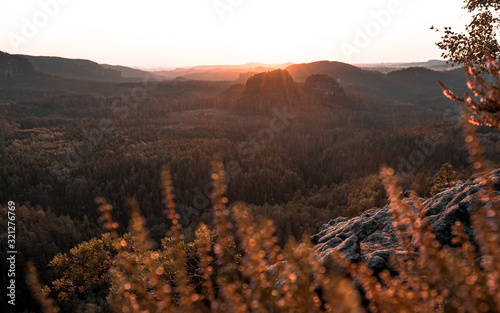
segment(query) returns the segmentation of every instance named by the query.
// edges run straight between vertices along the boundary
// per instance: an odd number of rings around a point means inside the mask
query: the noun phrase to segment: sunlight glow
[[[362,0],[355,2],[342,2],[327,0],[319,0],[307,3],[298,0],[254,1],[201,0],[191,1],[163,1],[151,0],[140,2],[129,0],[89,1],[53,0],[29,0],[25,1],[7,0],[0,2],[0,25],[4,35],[0,37],[0,50],[12,53],[39,55],[53,55],[66,57],[91,59],[101,63],[121,64],[142,67],[198,65],[203,64],[240,64],[250,62],[302,62],[325,59],[349,62],[341,47],[345,43],[351,44],[356,38],[358,31],[370,26],[381,12],[395,5],[401,7],[401,13],[391,15],[374,36],[370,36],[369,42],[350,57],[352,62],[422,61],[439,57],[440,53],[434,44],[440,36],[429,29],[433,24],[439,27],[463,25],[463,13],[460,0],[420,1],[386,0]],[[13,44],[13,37],[23,40]]]

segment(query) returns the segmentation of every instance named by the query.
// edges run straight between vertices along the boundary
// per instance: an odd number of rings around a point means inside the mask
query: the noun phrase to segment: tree
[[[479,67],[481,71],[486,71],[485,57],[488,52],[496,60],[500,55],[500,47],[497,39],[498,31],[500,24],[500,3],[496,0],[465,0],[465,4],[462,8],[472,15],[471,20],[465,27],[465,33],[457,33],[450,27],[445,27],[443,32],[442,41],[435,44],[443,51],[441,56],[453,64],[460,64],[466,66],[471,63]],[[442,32],[440,29],[435,30]]]
[[[432,196],[433,196],[440,192],[444,189],[450,188],[456,185],[456,173],[453,169],[452,165],[448,163],[444,163],[441,167],[440,171],[436,174],[435,179],[435,183],[431,189],[431,192]]]
[[[69,251],[69,253],[61,253],[55,256],[48,266],[60,277],[53,281],[49,291],[51,297],[54,297],[66,310],[74,310],[83,303],[96,303],[99,299],[98,294],[104,290],[106,294],[108,293],[110,277],[108,271],[112,264],[113,246],[117,242],[110,242],[103,234],[103,238],[94,238],[88,241],[83,242]],[[130,241],[129,237],[125,238]]]
[[[466,34],[453,32],[451,27],[446,27],[441,42],[436,45],[443,50],[442,56],[452,62],[464,65],[467,81],[467,85],[472,92],[473,96],[466,93],[464,98],[458,97],[442,83],[440,82],[444,95],[454,101],[463,103],[465,107],[465,116],[470,124],[486,126],[500,130],[500,78],[499,67],[500,47],[497,39],[500,26],[500,3],[496,0],[466,0],[463,8],[473,15],[471,21],[466,27]]]
[[[480,125],[489,127],[500,130],[500,75],[498,69],[498,65],[490,55],[486,54],[484,63],[487,68],[486,74],[490,77],[484,78],[473,65],[469,65],[466,70],[467,84],[473,95],[466,93],[464,98],[458,97],[441,82],[437,82],[441,85],[445,96],[454,101],[464,103],[465,115],[468,122],[474,125]]]

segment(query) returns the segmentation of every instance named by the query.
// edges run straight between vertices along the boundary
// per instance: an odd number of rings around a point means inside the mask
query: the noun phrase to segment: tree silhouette
[[[448,163],[444,163],[441,168],[439,172],[436,174],[435,179],[435,183],[431,189],[431,195],[435,195],[440,192],[444,189],[450,188],[456,185],[456,173],[453,169],[452,165]]]

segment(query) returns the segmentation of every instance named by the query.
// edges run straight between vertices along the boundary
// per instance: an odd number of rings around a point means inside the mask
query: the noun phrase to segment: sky
[[[440,38],[440,34],[430,30],[431,25],[436,27],[453,26],[460,30],[468,20],[461,0],[359,0],[355,1],[321,0],[88,0],[0,0],[0,51],[16,54],[55,56],[88,59],[101,63],[147,68],[226,64],[244,64],[249,62],[272,63],[302,63],[323,60],[341,61],[353,64],[366,63],[426,61],[432,59],[440,59],[440,50],[434,45]]]

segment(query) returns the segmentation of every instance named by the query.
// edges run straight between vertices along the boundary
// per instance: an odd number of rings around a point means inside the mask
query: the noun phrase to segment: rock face
[[[35,72],[35,70],[31,64],[27,60],[23,58],[18,56],[14,56],[6,53],[0,52],[0,79],[4,79],[23,78],[29,75],[33,75]]]
[[[398,245],[391,215],[391,205],[389,204],[380,209],[366,211],[360,216],[349,219],[342,217],[332,220],[327,224],[323,225],[319,233],[310,237],[320,255],[322,262],[326,262],[331,252],[336,250],[344,253],[346,259],[353,261],[363,260],[376,272],[389,268],[388,261],[389,256],[393,254],[406,254],[402,246]],[[465,231],[471,238],[475,237],[470,226],[471,213],[476,207],[475,193],[485,187],[480,184],[479,179],[474,179],[466,182],[460,182],[454,187],[438,194],[432,198],[426,200],[422,200],[426,217],[434,232],[438,241],[443,245],[450,244],[452,234],[451,227],[458,221],[462,222],[465,227]],[[495,182],[495,191],[500,192],[500,168],[489,173],[490,179]],[[411,204],[410,199],[404,198]]]

